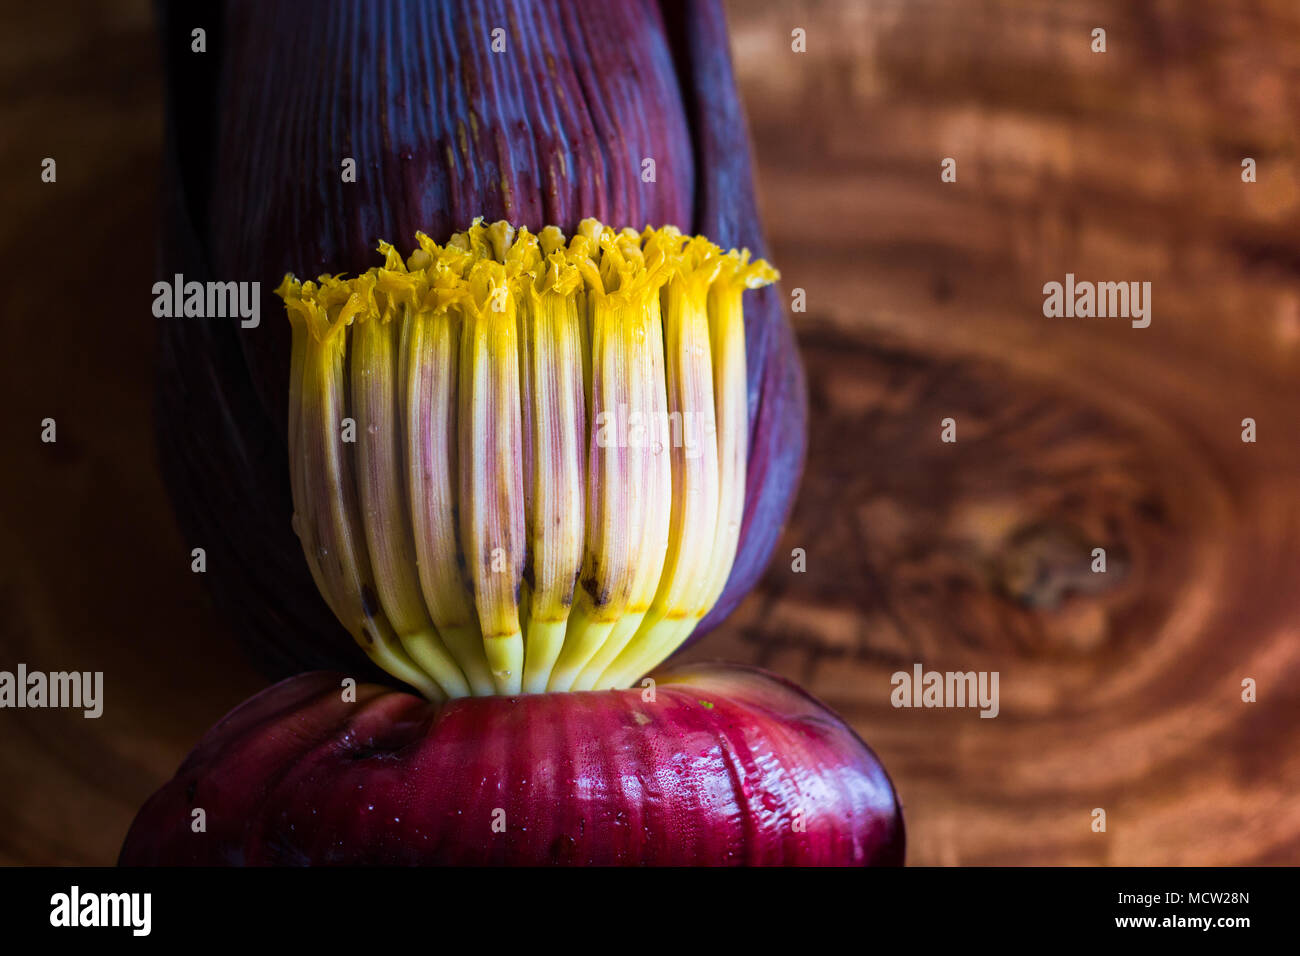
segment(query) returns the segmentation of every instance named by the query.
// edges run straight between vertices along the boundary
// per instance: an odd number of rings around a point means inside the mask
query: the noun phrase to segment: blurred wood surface
[[[0,629],[0,669],[104,671],[104,712],[97,720],[69,710],[0,710],[0,863],[112,865],[134,814],[219,716],[265,684],[219,627],[190,563],[190,547],[177,529],[159,473],[153,434],[155,323],[151,311],[161,132],[160,85],[150,3],[114,2],[9,6],[0,42],[0,179],[5,215],[0,222],[4,267],[0,311],[4,337],[0,427],[8,457],[0,475],[0,598],[8,612]],[[57,443],[41,444],[41,421],[50,416],[57,422]],[[40,182],[41,160],[56,158],[57,183]]]
[[[1300,8],[1291,0],[1239,3],[1012,0],[904,0],[810,3],[732,1],[733,50],[751,121],[767,228],[785,287],[807,290],[808,313],[795,316],[812,388],[810,460],[793,518],[761,590],[691,656],[754,660],[799,681],[843,713],[882,757],[904,799],[912,863],[1230,864],[1300,862],[1300,385],[1300,170]],[[132,815],[216,718],[263,685],[210,613],[159,482],[151,429],[153,249],[141,224],[156,220],[160,89],[147,2],[16,7],[0,40],[0,173],[5,357],[0,592],[10,611],[0,631],[0,666],[105,671],[106,711],[97,722],[63,711],[0,711],[0,863],[112,863]],[[920,661],[928,670],[998,670],[1002,713],[891,708],[889,674]],[[1153,324],[1042,317],[1042,285],[1070,272],[1082,279],[1153,282]],[[1107,548],[1110,570],[1101,581],[1087,570],[1092,546]],[[39,182],[42,157],[58,158],[58,184]],[[58,444],[37,441],[44,416],[58,419]],[[1258,183],[1241,183],[1242,157],[1258,160]],[[1242,418],[1257,419],[1259,442],[1240,442]],[[940,182],[940,160],[957,159],[958,182]],[[1107,53],[1090,52],[1090,31],[1107,29]],[[945,417],[957,420],[957,444],[938,441]],[[1258,703],[1241,702],[1242,678],[1258,681]],[[1107,810],[1107,833],[1090,831],[1092,808]],[[807,550],[807,572],[791,573],[791,549]],[[793,28],[806,29],[808,53],[790,51]]]
[[[903,796],[913,863],[1227,864],[1300,862],[1300,389],[1300,189],[1296,141],[1300,107],[1300,7],[1293,2],[1222,3],[1019,0],[789,3],[732,2],[733,46],[755,136],[766,224],[785,286],[807,289],[808,314],[796,318],[812,387],[811,452],[795,514],[760,594],[696,653],[751,659],[794,677],[847,716],[882,757]],[[999,671],[1001,714],[891,708],[889,675],[916,662],[936,671]],[[1137,330],[1121,319],[1045,319],[1041,286],[1070,272],[1080,279],[1152,282],[1152,326]],[[1105,578],[1089,571],[1094,546],[1109,552]],[[1258,183],[1241,182],[1242,157],[1258,161]],[[957,182],[940,182],[942,158],[957,159]],[[957,444],[939,442],[945,417],[957,420]],[[791,573],[789,553],[806,548],[807,573]],[[1090,51],[1092,28],[1107,30],[1107,53]],[[1258,422],[1258,443],[1240,441],[1244,417]],[[793,28],[806,29],[807,53],[790,52]],[[1258,703],[1241,701],[1244,677],[1258,681]],[[1107,810],[1107,833],[1090,831],[1094,807]]]

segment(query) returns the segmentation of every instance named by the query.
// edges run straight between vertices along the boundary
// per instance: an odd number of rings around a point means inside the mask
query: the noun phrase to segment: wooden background
[[[755,133],[763,209],[786,288],[805,288],[809,310],[796,318],[812,387],[811,456],[796,511],[762,589],[691,656],[754,660],[796,679],[847,716],[885,761],[904,799],[912,863],[1230,864],[1300,862],[1300,385],[1300,171],[1300,10],[1292,0],[1234,3],[1019,0],[882,0],[815,3],[732,1],[733,51]],[[0,863],[111,863],[137,805],[170,774],[207,725],[263,683],[215,626],[165,503],[150,432],[152,249],[136,239],[156,216],[159,87],[147,2],[120,0],[77,9],[35,4],[13,10],[0,42],[0,181],[6,273],[0,291],[4,359],[0,531],[0,667],[105,670],[108,707],[98,722],[60,711],[0,711]],[[919,661],[929,669],[999,671],[1001,716],[981,721],[973,711],[893,710],[888,676]],[[1069,272],[1082,279],[1153,282],[1153,324],[1042,317],[1042,285]],[[58,184],[39,184],[41,157],[58,157]],[[58,444],[38,444],[43,417],[58,419]],[[1092,547],[1108,549],[1108,574],[1088,571]],[[941,418],[957,420],[957,444],[939,442]],[[940,159],[957,159],[957,183],[940,183]],[[1258,160],[1258,183],[1240,182],[1244,156]],[[1258,443],[1240,442],[1242,418],[1258,421]],[[1242,678],[1258,681],[1258,703],[1241,702]],[[1107,29],[1108,52],[1089,51],[1095,26]],[[793,28],[806,29],[808,53],[790,52]],[[1092,808],[1107,810],[1107,833],[1090,831]],[[807,572],[790,571],[791,549],[806,549]]]

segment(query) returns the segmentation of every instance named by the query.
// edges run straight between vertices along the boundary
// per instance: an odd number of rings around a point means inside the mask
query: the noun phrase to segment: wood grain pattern
[[[810,310],[799,322],[813,390],[811,458],[794,517],[760,595],[742,608],[728,633],[695,652],[755,660],[794,676],[848,716],[889,766],[905,802],[913,863],[1219,864],[1300,862],[1300,429],[1296,420],[1300,322],[1300,182],[1296,164],[1300,13],[1294,5],[999,2],[733,3],[733,42],[756,136],[767,224],[786,286],[806,288]],[[889,674],[919,661],[928,669],[1000,671],[1001,716],[891,708]],[[1082,279],[1152,281],[1153,324],[1140,330],[1119,319],[1044,319],[1042,285],[1069,272]],[[1105,579],[1089,570],[1094,545],[1109,551]],[[790,53],[790,29],[807,30],[808,53]],[[1089,51],[1092,27],[1107,28],[1108,52]],[[940,182],[941,158],[957,158],[957,183]],[[957,420],[957,444],[939,442],[942,418]],[[805,547],[809,570],[794,575],[787,554]],[[1257,159],[1259,182],[1241,182],[1242,157]],[[1258,703],[1241,702],[1241,678],[1259,682]],[[1107,809],[1107,833],[1090,831],[1092,807]],[[1242,418],[1258,421],[1259,442],[1241,442]]]
[[[932,0],[802,3],[734,0],[733,50],[755,133],[762,200],[785,288],[806,288],[810,311],[797,317],[814,393],[810,461],[795,513],[762,589],[690,656],[754,660],[800,681],[848,717],[889,767],[906,805],[911,863],[1300,863],[1300,424],[1296,419],[1300,349],[1300,170],[1300,10],[1289,0],[1245,4]],[[262,685],[209,611],[157,475],[151,423],[153,251],[144,224],[156,219],[159,84],[147,2],[118,0],[68,10],[39,4],[16,9],[0,42],[0,188],[6,276],[0,292],[6,358],[0,424],[12,466],[0,471],[0,594],[10,611],[0,633],[0,665],[104,670],[108,706],[98,722],[60,711],[0,712],[0,863],[111,863],[134,811],[218,716]],[[1153,325],[1043,318],[1041,285],[1069,271],[1087,279],[1152,281]],[[1001,714],[891,708],[889,674],[917,660],[930,669],[1000,671]],[[1107,547],[1110,570],[1101,581],[1088,570],[1091,547]],[[39,183],[39,160],[58,157],[58,185]],[[58,419],[58,444],[38,444],[43,417]],[[1093,26],[1108,29],[1108,53],[1088,51]],[[790,29],[808,30],[808,54],[790,53]],[[1258,160],[1259,182],[1240,182],[1241,157]],[[942,157],[958,159],[958,182],[939,182]],[[957,419],[957,444],[938,441],[943,417]],[[1091,833],[1090,810],[1107,808],[1108,833]],[[1258,680],[1259,702],[1240,701],[1241,678]],[[1259,422],[1259,442],[1242,444],[1240,420]],[[788,554],[806,548],[807,573],[791,573]]]
[[[153,437],[154,321],[150,312],[161,130],[155,45],[148,3],[84,3],[74,16],[64,5],[27,5],[9,11],[0,51],[0,79],[6,91],[0,130],[0,184],[5,212],[0,240],[5,271],[0,290],[4,374],[0,376],[0,430],[9,456],[0,472],[0,600],[8,610],[0,632],[0,668],[104,671],[104,713],[98,720],[67,710],[0,710],[0,863],[111,865],[136,810],[220,715],[265,684],[218,626],[189,560],[192,546],[177,531],[159,474]],[[40,182],[41,158],[57,161],[57,183]],[[41,444],[41,420],[55,418],[58,442]]]

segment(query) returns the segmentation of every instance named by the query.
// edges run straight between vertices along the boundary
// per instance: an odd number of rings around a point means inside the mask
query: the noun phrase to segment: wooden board
[[[1300,862],[1300,389],[1300,177],[1297,172],[1300,11],[1293,3],[905,2],[793,4],[732,3],[733,47],[756,138],[765,217],[786,286],[806,289],[809,312],[797,317],[813,390],[811,456],[796,512],[761,591],[700,654],[752,659],[794,676],[846,715],[883,758],[904,798],[912,863],[1228,864]],[[970,711],[894,709],[889,676],[918,662],[936,671],[999,671],[1002,712],[993,720]],[[1042,286],[1070,272],[1090,281],[1151,281],[1152,325],[1138,330],[1122,319],[1044,318]],[[1090,51],[1092,28],[1107,29],[1107,53]],[[1242,157],[1257,160],[1258,182],[1242,183]],[[957,443],[940,442],[941,419],[956,420]],[[957,182],[940,182],[943,158],[957,159]],[[1105,576],[1090,571],[1095,546],[1109,555]],[[806,549],[807,572],[791,572],[791,549]],[[806,30],[807,53],[790,52],[793,28]],[[1106,809],[1107,833],[1092,832],[1092,809]],[[1245,417],[1256,419],[1258,442],[1241,442]],[[1258,702],[1241,701],[1245,677],[1258,682]]]
[[[814,393],[809,469],[794,516],[761,590],[691,656],[755,660],[800,681],[844,713],[884,759],[905,801],[912,863],[1279,863],[1300,861],[1300,440],[1295,372],[1300,358],[1300,194],[1296,134],[1300,108],[1300,9],[1290,0],[1246,4],[920,0],[820,3],[737,0],[730,5],[736,63],[754,126],[763,206],[786,289],[805,288],[809,310],[797,318]],[[0,714],[0,863],[112,863],[133,812],[216,718],[263,684],[216,626],[166,504],[153,449],[150,416],[153,329],[146,319],[153,250],[135,238],[156,215],[159,84],[147,2],[87,3],[80,16],[40,4],[13,11],[0,46],[0,74],[10,90],[0,128],[1,241],[10,267],[0,293],[6,356],[0,421],[11,467],[0,470],[0,595],[10,612],[0,632],[0,665],[105,670],[106,714],[96,722],[62,711]],[[1044,319],[1041,286],[1069,272],[1094,280],[1151,280],[1154,318],[1146,330],[1115,320]],[[1001,714],[891,708],[890,674],[917,661],[934,670],[998,670]],[[40,158],[58,156],[58,186],[39,183]],[[59,443],[39,444],[40,419],[57,418]],[[1104,579],[1089,571],[1092,546],[1108,552]],[[1259,182],[1241,183],[1242,157],[1258,160]],[[1093,27],[1107,28],[1108,52],[1088,50]],[[957,159],[957,183],[940,183],[940,160]],[[941,419],[956,419],[958,442],[940,443]],[[1258,421],[1258,442],[1240,442],[1242,418]],[[807,30],[808,53],[789,51],[794,27]],[[1241,702],[1242,678],[1258,681],[1258,702]],[[1094,807],[1108,811],[1107,833],[1090,831]],[[807,572],[790,571],[792,549],[806,549]]]

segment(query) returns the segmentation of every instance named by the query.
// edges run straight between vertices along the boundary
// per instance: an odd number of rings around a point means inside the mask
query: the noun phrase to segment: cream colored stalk
[[[293,326],[288,433],[296,527],[317,586],[336,615],[379,665],[433,697],[626,687],[676,649],[720,598],[735,559],[744,505],[749,430],[742,293],[777,278],[769,266],[667,227],[636,233],[585,219],[570,240],[552,226],[538,232],[478,221],[442,246],[417,233],[419,247],[405,263],[388,244],[380,244],[386,263],[356,278],[299,283],[288,276],[280,288]],[[355,417],[355,443],[341,438],[346,415]]]
[[[447,692],[407,654],[378,602],[358,504],[350,454],[344,441],[347,380],[344,363],[347,325],[365,306],[367,288],[359,293],[336,287],[322,289],[323,305],[311,301],[289,311],[306,325],[298,339],[303,349],[295,447],[298,457],[293,466],[301,470],[294,484],[296,527],[316,583],[336,615],[375,663],[434,698],[444,698]]]
[[[658,590],[635,635],[596,681],[595,686],[625,686],[681,643],[695,623],[693,617],[709,581],[710,562],[719,513],[719,479],[712,364],[707,306],[709,288],[722,264],[712,245],[692,238],[678,256],[678,267],[664,289],[663,314],[673,487],[668,549]]]

